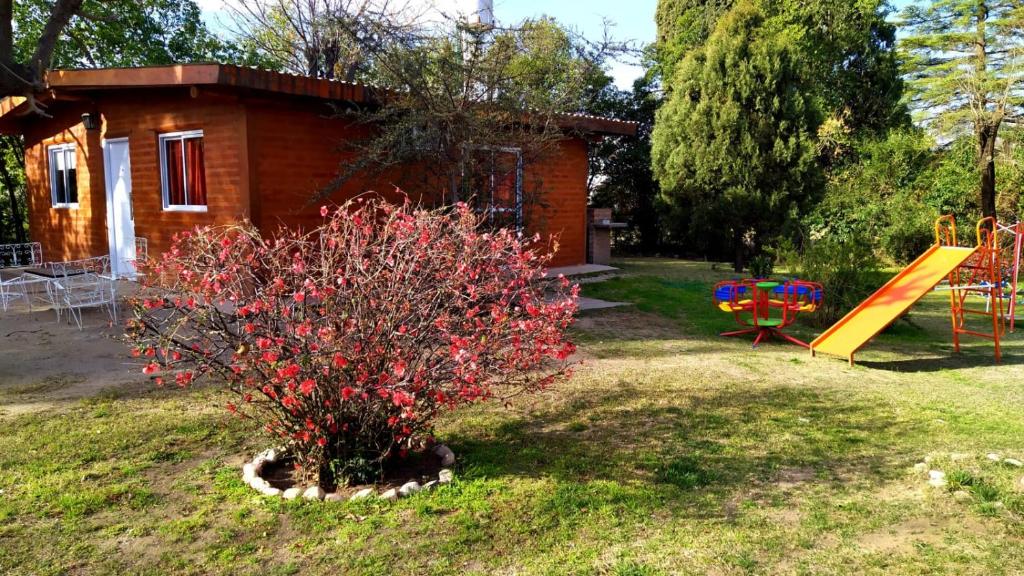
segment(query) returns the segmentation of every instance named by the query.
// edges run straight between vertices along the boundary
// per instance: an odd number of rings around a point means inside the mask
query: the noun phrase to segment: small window
[[[207,203],[203,141],[202,130],[162,134],[159,138],[163,206],[165,210],[186,211],[207,211]]]
[[[78,204],[76,164],[76,149],[74,144],[64,144],[49,147],[48,154],[52,207],[57,208],[77,208]]]

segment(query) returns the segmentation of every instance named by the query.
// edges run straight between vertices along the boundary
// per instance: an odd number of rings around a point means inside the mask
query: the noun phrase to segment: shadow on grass
[[[726,513],[723,504],[738,494],[774,494],[795,477],[799,483],[834,485],[882,481],[900,474],[914,450],[893,445],[896,438],[913,438],[915,423],[900,419],[886,404],[790,387],[766,389],[731,389],[684,397],[667,393],[659,395],[624,385],[611,394],[570,403],[560,409],[499,425],[487,439],[473,433],[448,439],[465,464],[465,478],[513,476],[553,479],[562,490],[587,492],[587,487],[597,487],[591,495],[594,502],[577,502],[582,507],[601,505],[615,487],[632,489],[636,504],[653,509],[669,507],[691,517],[718,517]],[[640,393],[646,395],[643,405],[629,405]]]
[[[929,373],[950,370],[984,367],[996,368],[1000,366],[1007,366],[1024,364],[1024,355],[1015,354],[1009,355],[1004,353],[1000,361],[996,362],[993,351],[989,349],[985,355],[981,350],[970,354],[960,354],[952,353],[946,356],[942,356],[883,361],[857,361],[857,364],[867,368],[894,372],[911,373]]]

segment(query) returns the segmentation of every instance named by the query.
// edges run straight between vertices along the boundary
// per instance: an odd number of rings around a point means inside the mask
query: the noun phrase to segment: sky
[[[585,37],[596,40],[602,38],[604,33],[604,20],[608,19],[615,26],[609,31],[616,41],[635,41],[640,45],[651,43],[655,36],[654,14],[657,0],[494,0],[495,17],[499,22],[517,22],[527,18],[547,15],[576,30]],[[197,0],[205,19],[213,30],[225,31],[225,0]],[[635,62],[617,62],[612,64],[609,71],[618,86],[629,89],[634,81],[643,71]],[[438,5],[447,12],[476,2],[465,2],[461,0],[421,0],[425,4]]]

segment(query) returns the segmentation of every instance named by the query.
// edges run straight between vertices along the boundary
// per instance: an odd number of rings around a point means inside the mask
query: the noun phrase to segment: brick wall
[[[554,152],[535,162],[527,165],[524,171],[524,188],[526,192],[526,219],[528,228],[531,232],[539,232],[545,242],[551,242],[557,237],[558,250],[551,262],[551,266],[564,266],[586,263],[586,224],[588,163],[587,144],[584,140],[575,138],[561,141]],[[540,189],[540,193],[530,192]]]
[[[157,254],[168,248],[173,234],[200,224],[226,223],[249,214],[248,182],[243,168],[248,163],[243,109],[236,98],[213,94],[199,94],[194,99],[186,88],[173,90],[121,91],[108,93],[93,104],[71,106],[51,120],[33,122],[26,136],[26,168],[29,193],[30,232],[33,239],[41,242],[46,260],[81,258],[109,253],[106,213],[106,195],[101,143],[103,138],[129,137],[135,236],[148,238],[150,253]],[[158,134],[193,129],[203,129],[205,171],[209,210],[204,213],[167,211],[163,209],[159,163]],[[74,141],[77,151],[79,208],[75,209],[52,208],[46,150],[49,145]],[[99,131],[85,131],[79,117],[84,111],[99,111],[104,121]]]
[[[340,202],[371,189],[396,199],[395,186],[430,190],[422,170],[407,169],[369,179],[351,181],[325,201],[312,198],[338,174],[345,159],[343,140],[364,135],[366,129],[332,117],[333,110],[322,101],[248,96],[243,100],[232,93],[180,89],[120,90],[101,93],[92,103],[62,104],[61,112],[52,119],[33,121],[26,135],[26,163],[29,191],[30,228],[33,239],[41,242],[48,261],[108,254],[105,188],[101,138],[129,137],[136,236],[147,238],[152,255],[168,249],[173,234],[200,224],[224,223],[248,216],[268,234],[281,225],[307,227],[320,223],[319,205]],[[556,151],[538,163],[526,165],[523,184],[527,191],[526,222],[530,232],[540,232],[546,240],[558,235],[559,249],[552,266],[584,263],[586,258],[586,214],[587,144],[581,139],[568,139],[557,144]],[[203,129],[208,208],[206,213],[164,211],[162,203],[158,143],[160,133]],[[79,208],[58,210],[51,206],[46,146],[69,141],[77,144]],[[85,131],[79,117],[85,111],[99,111],[104,121],[100,131]]]

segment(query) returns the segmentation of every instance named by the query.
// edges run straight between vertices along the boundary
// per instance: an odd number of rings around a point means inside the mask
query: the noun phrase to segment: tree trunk
[[[745,264],[744,257],[744,251],[743,234],[741,228],[738,227],[734,229],[733,239],[734,249],[734,271],[738,273],[742,272]]]
[[[996,176],[995,159],[998,125],[982,124],[977,131],[979,151],[978,162],[980,177],[980,192],[982,215],[988,217],[996,217]]]
[[[0,149],[0,178],[7,191],[11,209],[12,226],[14,230],[15,239],[19,243],[23,243],[27,242],[24,226],[17,200],[16,188],[7,165],[5,156]]]

